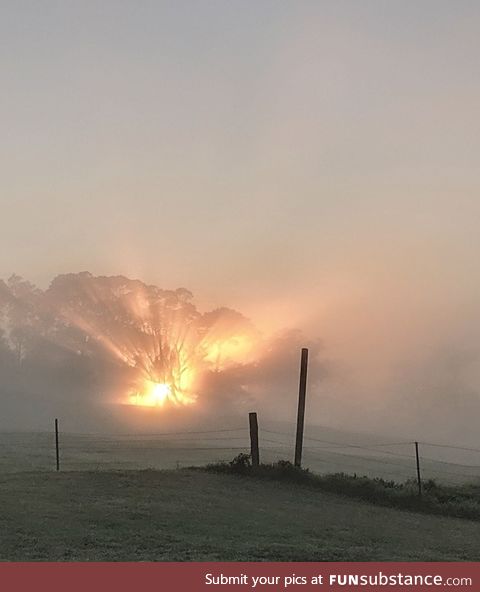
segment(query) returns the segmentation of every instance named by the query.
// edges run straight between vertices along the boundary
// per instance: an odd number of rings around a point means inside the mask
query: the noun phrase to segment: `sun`
[[[160,383],[152,381],[146,381],[143,390],[130,396],[130,402],[136,405],[139,405],[153,407],[162,407],[172,396],[172,389],[170,385],[166,383]]]
[[[171,388],[168,384],[164,383],[156,383],[152,382],[147,396],[151,399],[153,404],[158,405],[163,405],[168,398],[171,393]]]

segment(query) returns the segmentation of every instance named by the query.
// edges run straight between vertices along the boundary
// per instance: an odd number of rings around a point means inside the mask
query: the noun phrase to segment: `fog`
[[[157,425],[228,422],[255,408],[264,421],[295,422],[300,348],[310,347],[307,423],[343,430],[395,434],[403,438],[480,445],[478,430],[480,382],[480,278],[478,269],[480,202],[480,79],[478,75],[480,5],[468,0],[389,3],[356,2],[159,2],[96,2],[4,2],[1,8],[0,80],[6,94],[0,108],[3,124],[0,234],[1,324],[0,424],[4,428],[43,428],[59,415],[65,429],[157,429]],[[196,398],[195,402],[156,409],[125,404],[149,373],[172,386],[172,398]],[[180,327],[189,326],[182,354],[171,348],[176,370],[158,358],[160,318],[177,332],[166,344],[181,343]],[[140,301],[126,303],[129,292],[145,295],[150,325],[142,325]],[[156,310],[159,298],[169,310]]]
[[[395,435],[435,441],[477,443],[476,424],[480,409],[478,352],[476,325],[466,316],[451,318],[426,309],[421,317],[400,309],[386,317],[388,308],[373,311],[367,302],[347,316],[346,303],[336,302],[345,316],[332,326],[324,319],[324,336],[311,319],[310,331],[284,326],[260,330],[243,313],[224,307],[202,313],[196,306],[193,295],[184,288],[166,290],[121,276],[95,276],[86,272],[57,276],[44,291],[16,275],[0,283],[0,305],[1,429],[46,430],[54,417],[61,417],[64,427],[72,431],[132,430],[147,431],[182,427],[231,425],[244,422],[248,411],[256,410],[263,421],[292,424],[296,418],[300,348],[309,347],[307,424],[354,432]],[[132,404],[131,392],[141,392],[146,380],[171,383],[174,395],[163,405]],[[178,372],[184,363],[189,378],[185,383]]]
[[[298,331],[284,328],[273,334],[263,334],[241,313],[225,307],[202,313],[195,307],[192,294],[185,289],[166,290],[121,276],[97,277],[87,272],[57,276],[44,292],[17,275],[0,284],[1,353],[2,428],[39,429],[49,424],[53,416],[62,416],[65,425],[75,430],[135,428],[141,430],[202,422],[213,423],[220,417],[245,417],[248,410],[259,409],[272,418],[287,419],[293,403],[299,351],[302,346],[309,345],[311,349],[311,385],[318,383],[322,366],[319,343],[309,340]],[[144,392],[152,384],[168,384],[168,399],[153,399]]]

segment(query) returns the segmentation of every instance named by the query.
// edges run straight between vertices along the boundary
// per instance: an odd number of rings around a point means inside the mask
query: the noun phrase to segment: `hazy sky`
[[[102,274],[123,274],[167,287],[185,286],[195,293],[200,306],[235,306],[265,326],[298,325],[325,339],[332,355],[361,354],[370,371],[391,348],[409,350],[413,338],[420,356],[432,350],[432,342],[475,344],[479,335],[480,169],[480,4],[475,1],[205,1],[14,1],[3,1],[0,8],[1,162],[0,277],[16,272],[44,286],[59,272],[87,270]]]

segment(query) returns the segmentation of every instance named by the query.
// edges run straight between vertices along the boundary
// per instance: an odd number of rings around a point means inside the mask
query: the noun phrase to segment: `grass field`
[[[3,474],[0,478],[0,560],[33,561],[131,561],[258,560],[311,561],[334,560],[476,561],[480,559],[480,522],[426,515],[391,509],[312,490],[299,484],[275,482],[189,470],[167,471],[139,471],[63,472],[58,474],[43,472],[22,472]]]

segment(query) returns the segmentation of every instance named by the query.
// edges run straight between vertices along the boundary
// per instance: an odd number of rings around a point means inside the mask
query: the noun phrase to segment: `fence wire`
[[[78,433],[60,432],[60,466],[63,471],[89,470],[172,469],[229,461],[241,453],[250,453],[249,429],[240,426],[226,429],[147,433]],[[303,466],[317,473],[345,473],[377,477],[400,482],[416,478],[416,467],[414,441],[369,441],[364,444],[308,436],[306,432],[303,449]],[[439,443],[419,442],[422,480],[431,479],[453,485],[480,481],[480,449]],[[0,433],[0,472],[5,473],[23,471],[55,471],[55,437],[52,432],[16,433]],[[280,460],[293,460],[294,432],[259,428],[260,461],[270,463]]]

